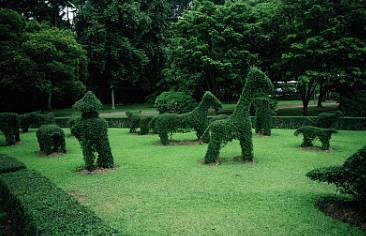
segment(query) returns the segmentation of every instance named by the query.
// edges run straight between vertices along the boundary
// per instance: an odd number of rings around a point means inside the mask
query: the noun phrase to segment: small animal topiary
[[[20,141],[19,124],[19,118],[18,114],[14,113],[0,113],[0,129],[3,133],[5,137],[6,146],[7,145],[15,145],[17,141],[18,142]]]
[[[64,132],[58,125],[52,124],[48,124],[50,125],[43,125],[37,130],[36,134],[38,143],[39,143],[40,151],[46,153],[44,154],[48,155],[52,153],[66,153],[65,136]]]
[[[306,176],[315,181],[323,182],[327,182],[329,184],[334,184],[344,193],[351,195],[360,205],[362,209],[366,210],[366,149],[366,145],[359,150],[347,159],[342,166],[336,166],[332,167],[322,168],[315,169],[307,173]]]
[[[189,112],[181,114],[167,113],[159,115],[155,118],[153,120],[152,124],[154,125],[153,130],[159,134],[160,140],[163,145],[167,145],[169,143],[168,134],[176,132],[182,129],[194,129],[198,138],[202,138],[204,141],[208,141],[207,138],[209,137],[202,137],[204,131],[207,127],[208,123],[208,109],[211,107],[215,109],[222,108],[222,104],[217,97],[212,94],[211,92],[207,91],[203,96],[201,101],[195,109]]]
[[[207,151],[204,158],[204,163],[212,163],[217,161],[221,147],[226,143],[235,139],[239,139],[242,153],[241,159],[245,161],[253,161],[252,126],[249,113],[250,106],[254,100],[263,97],[268,97],[268,95],[273,89],[273,85],[267,76],[259,69],[255,67],[251,67],[250,69],[243,89],[240,98],[232,115],[225,119],[212,122],[206,130],[204,136],[210,134],[209,143]]]
[[[85,164],[85,168],[90,171],[96,167],[107,168],[112,168],[114,165],[113,157],[112,155],[108,137],[108,127],[107,123],[104,119],[100,118],[97,110],[102,108],[104,106],[102,104],[91,91],[88,91],[83,98],[76,102],[73,106],[73,108],[79,110],[81,113],[81,118],[75,120],[75,124],[71,127],[71,131],[79,141],[81,145],[83,153]],[[98,153],[98,157],[95,165],[95,157],[94,153]]]
[[[316,126],[323,128],[332,128],[330,127],[336,128],[339,120],[343,115],[344,114],[340,111],[335,111],[337,112],[323,112],[318,115],[317,119]]]
[[[147,115],[143,115],[140,110],[139,112],[126,112],[127,117],[129,121],[129,124],[130,128],[129,133],[137,133],[137,129],[140,128],[139,134],[142,135],[148,134],[150,129],[149,123],[154,117],[155,116]]]
[[[267,136],[271,136],[272,116],[272,111],[270,105],[270,100],[267,98],[263,98],[259,99],[256,99],[254,103],[255,105],[256,110],[255,119],[255,131],[257,134],[261,134]]]
[[[333,134],[337,133],[336,129],[321,128],[313,126],[304,126],[299,128],[295,131],[294,135],[297,136],[300,134],[304,135],[303,136],[303,142],[300,147],[309,147],[313,146],[313,141],[317,138],[319,139],[322,145],[321,149],[326,150],[330,149],[330,140]]]
[[[54,117],[53,113],[43,114],[42,114],[38,112],[33,112],[29,113],[26,113],[19,116],[20,120],[20,126],[23,132],[28,132],[28,129],[31,127],[37,128],[44,124],[50,124],[54,123]]]

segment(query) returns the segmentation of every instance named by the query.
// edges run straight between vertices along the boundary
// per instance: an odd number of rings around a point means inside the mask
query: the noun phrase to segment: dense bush
[[[0,174],[3,173],[16,171],[25,168],[25,165],[21,162],[14,158],[3,154],[0,154]]]
[[[19,116],[20,120],[20,126],[23,132],[28,132],[28,130],[30,127],[37,128],[41,126],[41,125],[54,123],[54,117],[53,113],[44,114],[37,112],[32,112],[30,113],[26,113]]]
[[[346,115],[353,116],[357,116],[366,117],[366,90],[361,90],[354,93],[353,93],[349,96],[342,96],[340,102],[341,105],[340,108]]]
[[[45,177],[34,171],[26,169],[0,175],[0,193],[6,209],[9,213],[9,217],[17,227],[12,228],[19,231],[18,235],[113,235],[118,233],[104,224],[93,212],[78,203],[75,199],[51,182]]]
[[[335,111],[337,112],[324,112],[319,114],[317,118],[317,121],[316,126],[323,128],[334,128],[338,127],[338,124],[339,118],[343,116],[343,113],[339,111]]]
[[[366,210],[366,150],[366,146],[365,146],[359,150],[347,159],[342,166],[337,166],[325,168],[321,168],[315,169],[307,173],[307,177],[313,180],[322,182],[326,182],[330,184],[335,184],[343,193],[350,194],[361,205],[364,210]]]
[[[221,114],[213,116],[208,116],[208,122],[209,124],[213,122],[213,121],[226,119],[227,117],[228,119],[229,115],[224,114]]]
[[[81,145],[83,153],[85,164],[86,169],[92,170],[96,167],[94,166],[105,168],[112,168],[114,164],[108,137],[108,126],[107,122],[103,119],[99,117],[97,110],[103,108],[102,104],[99,100],[93,93],[89,91],[85,94],[83,98],[76,102],[73,106],[73,108],[79,110],[81,113],[81,119],[76,119],[74,124],[71,128],[71,132],[79,141]],[[98,153],[98,158],[95,166],[95,153]]]
[[[254,103],[255,105],[256,110],[255,119],[255,132],[258,134],[262,134],[267,136],[271,136],[272,118],[272,112],[269,99],[256,99]]]
[[[129,122],[129,128],[130,128],[129,132],[132,133],[137,133],[137,129],[140,128],[139,134],[142,135],[148,134],[150,129],[150,123],[154,116],[150,115],[143,115],[140,110],[139,112],[126,112],[127,117]]]
[[[234,139],[239,139],[242,152],[241,159],[247,161],[253,161],[252,128],[251,119],[249,115],[250,106],[254,100],[263,97],[268,97],[268,95],[273,89],[273,85],[267,76],[259,69],[255,67],[251,67],[247,76],[246,81],[239,100],[233,114],[229,117],[227,119],[214,121],[208,127],[205,132],[207,135],[210,131],[210,139],[207,151],[203,161],[207,163],[217,162],[219,156],[219,152],[222,145]]]
[[[313,146],[313,141],[317,138],[319,139],[322,145],[322,149],[327,151],[330,147],[330,140],[333,134],[338,132],[334,129],[328,128],[321,128],[313,126],[304,126],[299,128],[295,131],[294,135],[297,136],[300,134],[304,135],[303,136],[303,142],[300,147],[309,147]]]
[[[19,126],[19,117],[17,114],[13,113],[0,113],[0,129],[3,133],[5,135],[6,141],[6,145],[13,145],[20,141]]]
[[[167,113],[159,115],[153,119],[153,130],[159,134],[160,140],[163,145],[167,145],[169,142],[167,134],[177,132],[182,129],[194,129],[198,138],[202,140],[208,142],[207,137],[202,137],[203,134],[208,124],[208,109],[211,107],[215,109],[218,109],[222,107],[221,102],[212,93],[207,91],[203,96],[200,102],[195,109],[190,112],[179,114]]]
[[[52,124],[48,124],[50,125],[43,125],[38,129],[36,133],[37,139],[40,149],[40,151],[46,153],[44,154],[48,155],[52,153],[66,153],[65,136],[64,132],[59,126]]]
[[[183,113],[188,112],[192,110],[197,106],[197,102],[189,95],[183,92],[180,92],[171,91],[167,92],[162,92],[155,100],[154,106],[159,112],[160,113]]]

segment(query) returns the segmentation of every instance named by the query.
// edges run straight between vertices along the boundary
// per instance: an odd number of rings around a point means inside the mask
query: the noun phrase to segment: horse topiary
[[[17,141],[18,142],[20,141],[19,122],[19,118],[18,114],[14,113],[0,113],[0,129],[3,133],[5,137],[6,146],[7,145],[15,145]]]
[[[88,91],[83,98],[76,102],[73,106],[73,108],[79,110],[81,113],[81,117],[75,120],[73,125],[71,128],[71,132],[79,141],[81,145],[83,153],[85,164],[86,169],[90,171],[96,167],[107,168],[112,168],[114,165],[113,157],[112,155],[108,137],[108,127],[107,123],[104,119],[100,118],[97,110],[103,107],[102,103],[96,97],[92,92]],[[98,158],[95,165],[95,152],[98,153]]]
[[[330,140],[333,134],[337,133],[338,132],[334,129],[330,128],[321,128],[313,126],[304,126],[299,128],[295,131],[294,135],[297,136],[300,134],[304,135],[303,136],[303,142],[300,147],[309,147],[313,146],[313,141],[317,138],[319,139],[322,145],[321,149],[326,150],[330,149]]]
[[[180,129],[191,129],[193,128],[196,132],[198,139],[202,138],[205,141],[207,141],[207,137],[202,137],[203,134],[208,124],[208,109],[211,108],[218,109],[222,108],[222,104],[217,97],[212,94],[211,92],[207,91],[203,96],[200,102],[196,108],[189,112],[181,114],[167,113],[159,115],[152,120],[153,130],[159,134],[160,140],[163,145],[167,145],[169,143],[168,134],[176,132]]]
[[[267,76],[259,69],[255,67],[251,67],[247,76],[246,81],[239,100],[233,113],[233,114],[226,119],[214,121],[207,128],[203,136],[210,134],[209,143],[207,151],[204,158],[204,163],[212,163],[218,160],[220,149],[222,145],[234,139],[239,139],[242,153],[241,158],[245,161],[253,161],[252,131],[251,130],[252,126],[249,114],[250,107],[253,101],[261,97],[268,97],[268,95],[273,89],[273,85]]]
[[[48,155],[52,153],[66,153],[65,136],[64,132],[58,125],[52,124],[48,124],[50,125],[43,125],[37,130],[36,134],[38,143],[39,143],[40,151],[44,152],[47,156]]]
[[[272,116],[272,111],[270,106],[270,102],[268,98],[263,98],[259,99],[256,99],[254,103],[255,105],[256,112],[255,117],[255,131],[257,134],[261,134],[267,136],[271,136]]]
[[[354,199],[361,207],[365,212],[366,208],[366,149],[366,145],[359,150],[347,159],[342,166],[338,166],[321,168],[315,169],[307,173],[306,176],[313,180],[321,182],[325,182],[329,184],[335,184],[343,193],[350,194]]]

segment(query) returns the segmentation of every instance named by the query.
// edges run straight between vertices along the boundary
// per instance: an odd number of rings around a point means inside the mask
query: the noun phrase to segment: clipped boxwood
[[[54,124],[51,124],[47,125],[43,125],[38,129],[36,133],[37,139],[40,149],[40,151],[46,153],[44,154],[48,155],[52,153],[66,153],[65,135],[63,130],[58,126]]]
[[[20,141],[19,126],[19,118],[18,114],[14,113],[0,113],[0,131],[5,135],[6,141],[6,145],[14,145],[17,144],[15,143]]]
[[[71,196],[51,182],[45,177],[35,171],[26,169],[0,175],[0,192],[7,211],[14,224],[16,229],[20,235],[117,235],[118,233],[113,229],[105,225],[100,218],[95,215],[92,211],[81,205]]]
[[[154,106],[159,112],[160,113],[183,113],[188,112],[192,110],[196,107],[197,103],[190,95],[183,92],[167,91],[169,92],[163,92],[155,99]]]
[[[44,114],[37,112],[29,112],[31,113],[26,113],[19,116],[20,120],[20,126],[23,132],[28,132],[28,130],[30,127],[37,128],[44,124],[49,124],[54,123],[54,114],[52,113]]]
[[[21,162],[14,158],[7,155],[1,154],[0,155],[0,173],[5,173],[15,171],[22,169],[26,168],[25,167],[24,163]]]

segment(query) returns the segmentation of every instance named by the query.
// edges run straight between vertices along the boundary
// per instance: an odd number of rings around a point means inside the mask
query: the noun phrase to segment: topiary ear
[[[96,111],[103,108],[103,104],[100,101],[94,94],[93,92],[89,91],[84,95],[84,97],[77,101],[73,106],[73,108],[78,110],[82,112],[82,113],[86,113]]]

